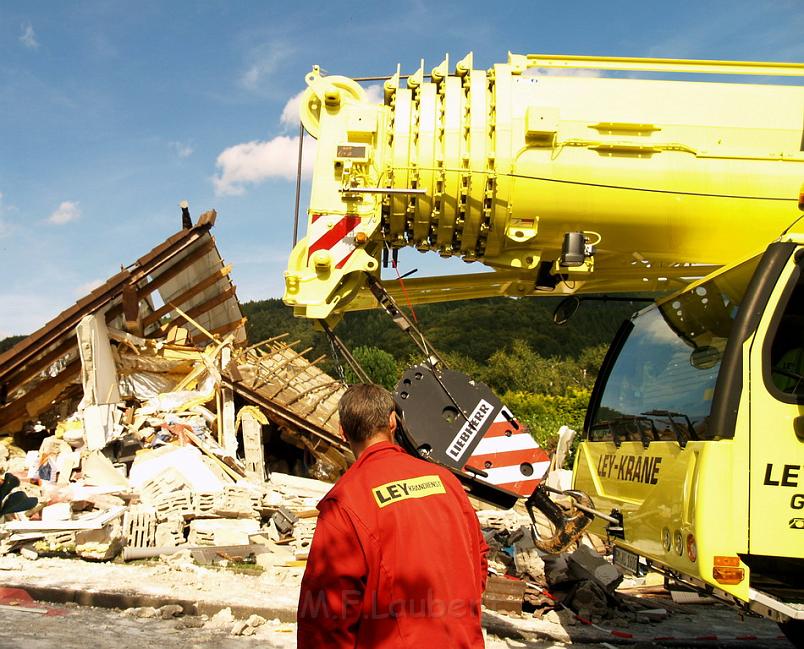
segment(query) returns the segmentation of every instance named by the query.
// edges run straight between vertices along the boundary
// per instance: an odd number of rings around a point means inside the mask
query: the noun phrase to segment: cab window
[[[727,431],[713,431],[709,424],[715,386],[723,353],[749,282],[760,258],[756,257],[637,315],[632,320],[632,327],[607,375],[599,379],[605,382],[596,390],[600,396],[592,415],[587,433],[590,441],[639,441],[646,443],[657,441],[677,441],[683,445],[691,439],[708,439],[731,436]]]
[[[779,314],[769,332],[770,344],[765,355],[766,375],[766,384],[771,394],[784,401],[801,402],[804,395],[804,282],[802,278],[801,263],[798,264],[787,290],[781,301]]]

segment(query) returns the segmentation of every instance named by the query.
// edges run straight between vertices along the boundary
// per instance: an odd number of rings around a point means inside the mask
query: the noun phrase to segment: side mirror
[[[564,327],[577,311],[580,306],[581,301],[579,297],[575,295],[571,295],[561,301],[554,310],[553,319],[554,324]]]
[[[705,345],[700,347],[696,347],[690,354],[690,363],[692,367],[702,370],[714,367],[721,360],[721,352],[713,346]]]

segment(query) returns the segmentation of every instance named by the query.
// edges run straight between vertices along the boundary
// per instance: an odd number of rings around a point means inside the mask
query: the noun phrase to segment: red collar
[[[387,450],[404,453],[404,450],[400,446],[393,442],[379,442],[369,446],[363,451],[358,459],[353,466],[354,467],[362,464],[370,457]]]

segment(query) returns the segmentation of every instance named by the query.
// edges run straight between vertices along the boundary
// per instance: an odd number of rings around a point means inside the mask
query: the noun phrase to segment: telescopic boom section
[[[286,275],[285,301],[302,317],[326,319],[342,311],[377,306],[366,286],[366,272],[378,278],[384,251],[409,247],[482,263],[498,272],[405,282],[414,303],[498,294],[515,296],[672,289],[673,279],[691,276],[690,264],[720,265],[753,252],[788,226],[804,171],[802,148],[803,87],[799,85],[675,81],[613,77],[617,70],[736,75],[804,76],[802,64],[509,55],[508,61],[486,70],[474,69],[471,54],[451,68],[447,59],[425,76],[424,65],[402,85],[399,71],[384,83],[384,103],[372,103],[356,81],[311,71],[301,108],[302,124],[318,141],[306,235],[293,250]]]

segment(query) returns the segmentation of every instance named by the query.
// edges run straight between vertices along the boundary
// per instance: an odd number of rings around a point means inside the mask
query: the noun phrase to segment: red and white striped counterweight
[[[421,364],[408,369],[397,386],[395,395],[402,417],[402,427],[405,443],[413,452],[454,470],[464,482],[481,483],[483,490],[472,489],[476,496],[482,491],[482,499],[510,507],[515,499],[530,497],[551,464],[548,455],[511,413],[489,387],[457,371]]]
[[[526,497],[531,494],[549,468],[550,462],[549,456],[538,444],[527,430],[521,427],[503,405],[490,426],[469,457],[466,466],[487,473],[484,481],[521,496]]]

